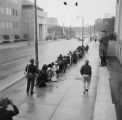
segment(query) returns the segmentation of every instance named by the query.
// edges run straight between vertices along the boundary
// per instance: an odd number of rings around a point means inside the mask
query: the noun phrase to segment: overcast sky
[[[48,17],[54,17],[58,18],[58,22],[61,26],[64,23],[65,26],[70,26],[71,23],[71,26],[81,26],[82,24],[81,19],[76,16],[79,16],[84,17],[85,25],[90,24],[94,24],[95,19],[99,18],[103,18],[105,14],[109,14],[111,16],[115,15],[115,12],[116,0],[37,0],[37,4],[44,9],[48,13]],[[66,1],[68,5],[66,6],[64,6],[63,1]],[[78,2],[78,6],[76,8],[75,3],[76,2]]]

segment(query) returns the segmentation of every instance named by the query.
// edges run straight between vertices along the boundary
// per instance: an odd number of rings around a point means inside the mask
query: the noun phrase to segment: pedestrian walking
[[[34,59],[32,59],[34,58],[30,59],[30,64],[27,65],[25,69],[25,71],[27,75],[27,86],[26,91],[28,95],[29,93],[32,94],[34,93],[33,89],[34,90],[35,79],[37,71],[37,68],[34,64]]]
[[[13,117],[17,115],[18,113],[19,115],[19,111],[16,105],[13,104],[15,103],[11,102],[13,101],[7,98],[2,98],[0,101],[0,120],[13,120]],[[12,107],[14,109],[10,110],[7,109],[9,105],[12,106]]]
[[[89,60],[86,60],[85,63],[86,64],[82,66],[80,70],[81,75],[83,76],[83,86],[84,92],[83,90],[84,95],[86,92],[87,94],[90,86],[92,72],[91,67],[89,64]]]

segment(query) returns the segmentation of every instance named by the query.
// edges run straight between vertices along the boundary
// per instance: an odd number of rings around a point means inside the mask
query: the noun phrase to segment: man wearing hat
[[[19,111],[16,105],[13,104],[12,100],[11,100],[7,98],[2,98],[0,101],[0,120],[12,120],[13,116],[17,115],[18,113],[19,115]],[[14,110],[9,110],[7,109],[9,104],[10,105],[11,105],[13,109]]]
[[[84,95],[86,93],[88,93],[89,87],[90,85],[92,72],[91,67],[89,64],[89,60],[86,60],[85,63],[86,64],[82,66],[80,70],[80,72],[83,77],[83,84],[84,92],[83,90]]]

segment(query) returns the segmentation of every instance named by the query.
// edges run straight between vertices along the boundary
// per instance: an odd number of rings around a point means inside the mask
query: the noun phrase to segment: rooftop
[[[23,0],[22,7],[25,8],[29,8],[34,7],[34,3],[32,1],[28,0]],[[39,10],[44,11],[44,9],[43,9],[38,6],[36,8]]]

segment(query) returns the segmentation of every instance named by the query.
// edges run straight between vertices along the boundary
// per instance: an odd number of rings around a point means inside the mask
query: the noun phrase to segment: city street
[[[26,79],[23,79],[16,83],[10,86],[4,90],[0,92],[0,97],[7,97],[12,98],[14,102],[18,105],[20,111],[19,115],[15,117],[15,120],[92,120],[93,118],[94,108],[96,97],[97,90],[98,72],[99,59],[98,52],[98,43],[94,42],[90,43],[90,49],[88,54],[86,54],[85,58],[80,60],[79,60],[77,64],[75,64],[68,69],[66,73],[61,75],[60,78],[58,82],[51,82],[47,83],[47,87],[45,88],[35,88],[34,92],[35,92],[33,96],[27,96],[25,91],[26,87]],[[89,93],[88,95],[83,95],[83,87],[82,78],[79,71],[81,67],[84,63],[84,61],[86,58],[90,60],[90,64],[92,67],[93,76],[92,74],[92,80]]]
[[[72,1],[67,0],[63,1],[59,0],[0,0],[0,120],[78,120],[122,120],[122,40],[122,0],[91,0],[93,1],[86,0]]]
[[[28,47],[26,42],[25,44],[27,45],[22,45],[24,46],[18,44],[18,48],[16,44],[6,45],[5,49],[2,49],[1,47],[0,54],[0,74],[0,87],[1,89],[6,87],[7,84],[10,84],[16,82],[16,81],[24,76],[24,72],[25,66],[29,63],[29,59],[31,58],[35,58],[35,53],[34,44],[29,46]],[[66,54],[71,50],[71,51],[76,49],[78,46],[82,44],[82,42],[77,40],[72,39],[74,40],[62,40],[50,42],[46,42],[41,44],[40,42],[39,47],[39,60],[40,70],[43,64],[47,64],[55,61],[57,57],[61,54],[65,55]]]

